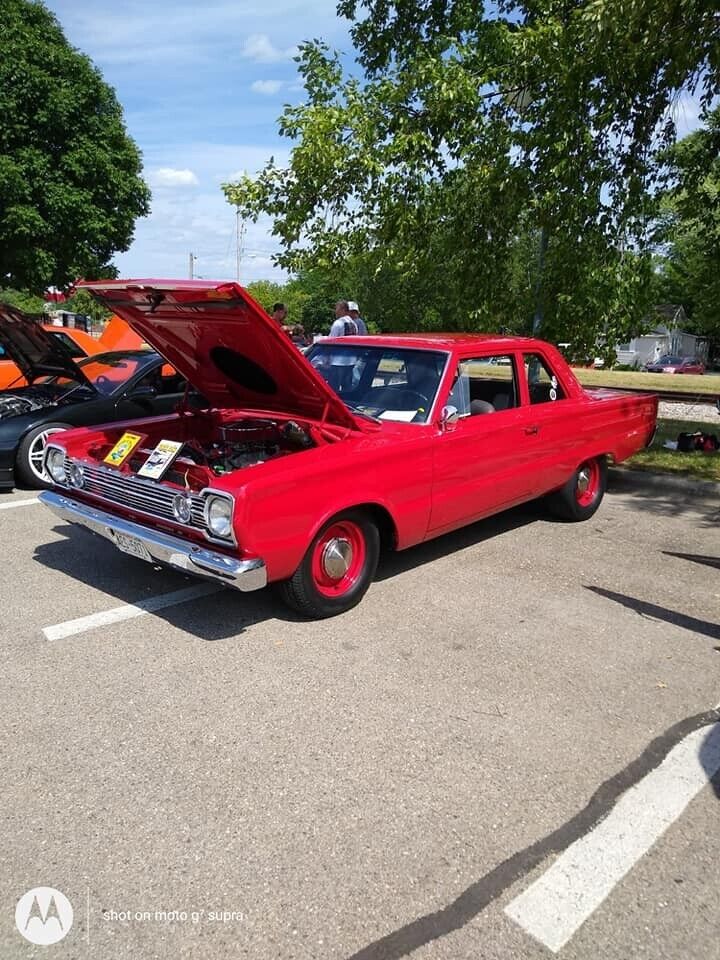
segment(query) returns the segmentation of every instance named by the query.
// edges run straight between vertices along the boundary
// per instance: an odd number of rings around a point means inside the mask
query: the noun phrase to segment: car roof
[[[321,344],[325,342],[354,344],[370,346],[435,350],[448,350],[474,348],[485,350],[492,349],[507,351],[532,348],[544,343],[534,338],[503,335],[499,334],[437,333],[410,333],[401,335],[389,335],[350,336],[338,338],[327,338],[317,342]]]

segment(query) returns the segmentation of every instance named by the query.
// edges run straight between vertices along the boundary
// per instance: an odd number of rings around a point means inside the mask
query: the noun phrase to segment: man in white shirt
[[[329,381],[331,386],[339,393],[346,392],[352,388],[352,372],[357,358],[352,352],[343,350],[332,355]],[[329,338],[356,335],[358,331],[358,326],[349,314],[349,305],[347,301],[338,301],[335,306],[335,320],[330,329]]]

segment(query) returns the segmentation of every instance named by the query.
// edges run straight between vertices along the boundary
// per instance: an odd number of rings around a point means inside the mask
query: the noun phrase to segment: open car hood
[[[76,285],[87,289],[110,310],[124,319],[148,343],[154,347],[215,407],[242,406],[286,413],[332,423],[356,430],[360,428],[352,414],[281,329],[239,284],[197,280],[193,281],[149,279],[83,282]]]
[[[61,339],[44,330],[41,325],[21,311],[9,305],[0,303],[0,343],[3,347],[8,358],[14,362],[29,384],[41,376],[64,375],[76,381],[91,385],[79,366],[75,363],[70,350]]]

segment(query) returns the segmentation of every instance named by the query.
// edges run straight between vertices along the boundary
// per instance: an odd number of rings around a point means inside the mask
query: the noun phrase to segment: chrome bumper
[[[201,577],[215,580],[244,592],[260,589],[266,586],[267,580],[265,564],[261,558],[241,560],[184,541],[178,538],[120,518],[68,498],[53,491],[43,491],[39,497],[40,501],[63,520],[80,524],[116,544],[116,534],[122,534],[140,541],[154,561]]]

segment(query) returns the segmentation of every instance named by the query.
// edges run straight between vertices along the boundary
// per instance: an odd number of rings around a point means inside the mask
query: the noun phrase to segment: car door
[[[528,476],[535,445],[528,442],[528,409],[523,405],[519,382],[519,368],[516,354],[498,354],[463,357],[458,364],[446,404],[458,410],[459,420],[441,427],[434,440],[432,500],[429,533],[436,534],[501,510],[525,499],[531,486]]]
[[[540,349],[522,354],[522,389],[527,401],[527,418],[526,429],[533,465],[530,477],[532,481],[531,495],[538,496],[562,485],[577,467],[578,436],[576,410],[578,401],[563,382],[561,374],[546,355]]]

